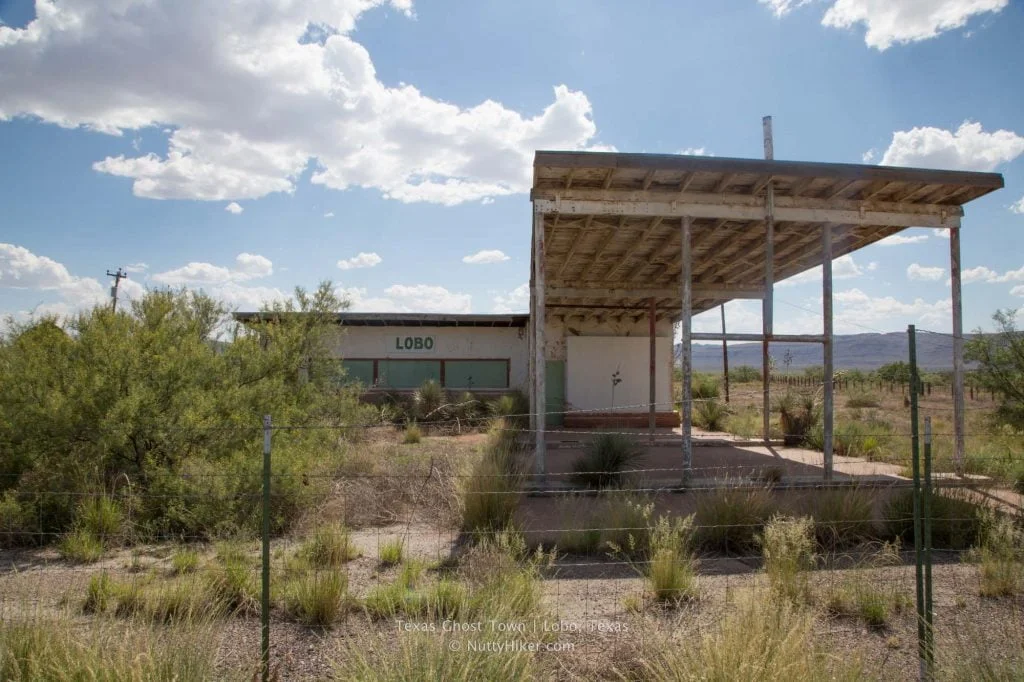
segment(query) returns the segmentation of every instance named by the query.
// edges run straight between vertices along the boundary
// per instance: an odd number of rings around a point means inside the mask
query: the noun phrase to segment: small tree
[[[965,360],[978,363],[975,378],[978,385],[997,394],[1000,401],[995,417],[1000,423],[1012,425],[1016,428],[1024,428],[1024,336],[1015,327],[1015,310],[998,310],[993,316],[996,328],[994,333],[984,334],[979,330],[974,338],[965,344]]]
[[[876,370],[878,378],[886,382],[905,384],[910,382],[910,367],[908,362],[898,361],[883,365]]]

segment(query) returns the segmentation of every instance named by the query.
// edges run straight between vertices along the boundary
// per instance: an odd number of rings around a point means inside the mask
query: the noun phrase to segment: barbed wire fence
[[[984,480],[932,468],[928,450],[954,434],[943,430],[929,434],[923,463],[913,450],[914,429],[863,431],[860,436],[897,440],[887,473],[843,473],[826,484],[817,465],[721,439],[709,441],[708,452],[684,472],[676,455],[679,438],[662,431],[646,460],[613,469],[574,467],[587,443],[603,435],[623,435],[644,443],[645,429],[545,429],[555,443],[542,486],[523,463],[530,454],[514,447],[506,469],[480,467],[479,446],[412,455],[394,442],[393,428],[374,423],[276,424],[268,417],[262,424],[207,427],[252,435],[253,453],[263,452],[258,486],[232,487],[234,473],[204,472],[179,475],[180,491],[157,493],[126,479],[100,492],[35,491],[38,526],[0,529],[6,544],[27,542],[45,548],[7,553],[0,571],[0,616],[6,623],[63,609],[119,617],[138,616],[167,623],[216,610],[229,621],[244,669],[269,677],[318,676],[324,669],[301,659],[305,628],[351,631],[368,627],[399,638],[397,622],[458,627],[494,621],[479,639],[537,643],[542,655],[573,652],[578,677],[598,677],[603,666],[653,640],[697,638],[716,629],[748,597],[768,602],[776,593],[820,607],[814,632],[835,645],[853,638],[872,647],[879,670],[927,678],[964,637],[990,646],[992,618],[1022,623],[1021,594],[996,599],[984,561],[1011,575],[1024,575],[1020,548],[987,560],[979,550],[989,521],[974,512],[980,505],[1007,517],[1020,513],[1020,496]],[[138,527],[138,505],[180,505],[182,515],[230,503],[258,521],[260,541],[228,542],[206,549],[214,533]],[[74,545],[76,531],[46,529],[43,510],[54,500],[69,498],[102,518],[105,503],[117,502],[120,522],[96,520],[100,557]],[[513,585],[472,574],[473,552],[482,547],[510,555],[541,584],[542,600],[512,607]],[[767,557],[766,528],[777,513],[805,523],[814,545],[796,552],[798,574],[776,579]],[[287,470],[274,465],[288,456],[286,440],[304,432],[330,433],[346,440],[350,460],[334,471],[309,463]],[[693,581],[657,583],[652,576],[663,560],[652,543],[659,517],[684,518],[694,516],[673,562],[693,570]],[[533,435],[513,422],[551,414],[512,414],[490,427],[498,435]],[[324,490],[309,509],[297,509],[284,490]],[[452,418],[423,425],[439,433],[464,432],[465,419]],[[483,518],[508,521],[493,524],[468,522],[466,506],[486,506]],[[978,454],[971,459],[980,470],[1005,458]],[[604,476],[616,484],[593,488],[580,482]],[[62,553],[91,563],[67,563],[52,549],[59,540]],[[740,454],[735,462],[713,463],[726,449]],[[499,563],[484,563],[484,572],[507,570]],[[518,630],[542,621],[540,634]],[[388,447],[371,448],[374,437],[388,441]],[[115,591],[101,588],[105,579],[119,583]],[[1024,435],[1012,442],[1024,452]]]

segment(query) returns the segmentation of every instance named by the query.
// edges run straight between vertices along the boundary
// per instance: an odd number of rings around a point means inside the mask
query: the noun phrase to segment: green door
[[[565,361],[547,361],[545,376],[546,426],[561,426],[564,422],[565,398]]]

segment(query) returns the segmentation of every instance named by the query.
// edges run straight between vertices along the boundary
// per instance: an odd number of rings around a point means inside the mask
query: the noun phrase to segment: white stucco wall
[[[528,376],[528,346],[525,328],[399,326],[392,327],[353,326],[341,328],[332,341],[335,355],[342,358],[363,359],[510,359],[510,387],[525,389]],[[406,336],[423,337],[430,336],[434,338],[433,350],[412,351],[395,350],[395,340]]]
[[[637,337],[571,336],[566,339],[567,353],[566,375],[567,381],[567,400],[573,409],[609,411],[614,409],[631,412],[644,412],[649,399],[649,339]],[[655,384],[657,412],[671,411],[670,373],[664,370],[671,362],[672,338],[658,337],[655,346],[656,367]],[[613,388],[612,377],[616,371],[621,381]]]

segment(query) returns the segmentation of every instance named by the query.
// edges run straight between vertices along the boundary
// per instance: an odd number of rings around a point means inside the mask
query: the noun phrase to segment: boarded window
[[[373,386],[373,360],[343,360],[341,364],[344,374],[342,379],[343,383],[348,384],[360,383],[367,387]]]
[[[480,389],[502,389],[508,387],[508,360],[447,360],[445,364],[445,387],[471,390]]]
[[[383,388],[408,389],[417,388],[427,380],[441,381],[441,362],[432,360],[379,360],[378,365],[378,387]]]

